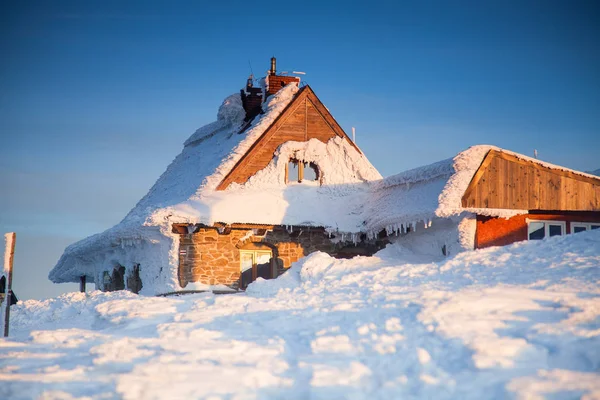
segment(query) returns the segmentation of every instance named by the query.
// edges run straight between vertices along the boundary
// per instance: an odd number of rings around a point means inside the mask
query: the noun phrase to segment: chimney
[[[257,115],[261,112],[261,108],[263,99],[263,93],[261,87],[253,87],[253,76],[252,74],[248,77],[245,88],[241,90],[241,94],[242,104],[245,111],[246,115],[245,121],[250,121]]]
[[[254,87],[253,83],[254,77],[250,75],[246,83],[245,88],[241,90],[241,95],[243,107],[246,113],[245,121],[250,121],[262,112],[262,103],[267,97],[276,93],[282,88],[288,84],[294,82],[299,86],[300,78],[295,76],[277,75],[276,66],[276,58],[272,56],[270,70],[269,70],[265,79],[265,87]]]
[[[294,81],[298,86],[300,82],[300,77],[281,75],[276,75],[276,58],[272,56],[271,61],[271,68],[266,79],[266,94],[265,98],[278,92],[282,88],[288,84]]]

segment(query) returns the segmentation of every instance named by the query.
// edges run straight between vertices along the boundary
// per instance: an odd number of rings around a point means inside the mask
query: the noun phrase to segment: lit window
[[[254,281],[257,277],[261,277],[265,279],[270,279],[274,277],[272,271],[270,261],[272,257],[272,253],[271,250],[240,250],[240,271],[241,275],[240,280],[240,286],[243,290],[250,283]]]
[[[565,235],[566,231],[566,223],[562,221],[536,221],[528,220],[528,240],[538,240],[543,239],[546,237],[558,236]]]
[[[287,165],[286,178],[286,183],[296,182],[319,181],[320,177],[319,170],[316,164],[311,162],[302,162],[295,159],[290,159]]]
[[[571,232],[574,233],[583,232],[581,231],[600,229],[600,223],[592,223],[576,222],[572,222],[571,225]]]

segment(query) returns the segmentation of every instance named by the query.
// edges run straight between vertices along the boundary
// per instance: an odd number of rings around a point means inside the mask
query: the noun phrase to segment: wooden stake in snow
[[[4,235],[5,237],[5,242],[4,265],[3,270],[0,276],[4,278],[6,283],[6,287],[4,300],[0,309],[4,308],[4,327],[3,331],[4,337],[7,337],[9,333],[10,307],[12,296],[12,274],[14,255],[16,237],[16,233],[12,232]],[[2,318],[1,314],[0,318]]]

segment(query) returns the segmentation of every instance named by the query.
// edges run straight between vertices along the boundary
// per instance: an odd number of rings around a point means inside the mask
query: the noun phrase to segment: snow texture
[[[25,399],[121,398],[126,399],[194,398],[199,399],[479,399],[498,398],[543,399],[600,398],[600,230],[587,232],[460,253],[452,257],[435,259],[397,243],[372,256],[340,261],[318,251],[294,264],[288,272],[276,280],[257,280],[242,294],[217,295],[206,293],[167,298],[138,296],[125,291],[109,293],[72,293],[44,301],[28,300],[14,305],[11,339],[0,339],[0,398]]]

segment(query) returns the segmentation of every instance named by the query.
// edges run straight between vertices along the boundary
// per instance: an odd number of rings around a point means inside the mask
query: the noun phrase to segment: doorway
[[[272,251],[269,249],[262,249],[258,250],[254,249],[250,249],[246,250],[240,250],[240,289],[245,289],[248,285],[259,277],[265,279],[269,279],[273,278],[271,262],[272,256]]]

